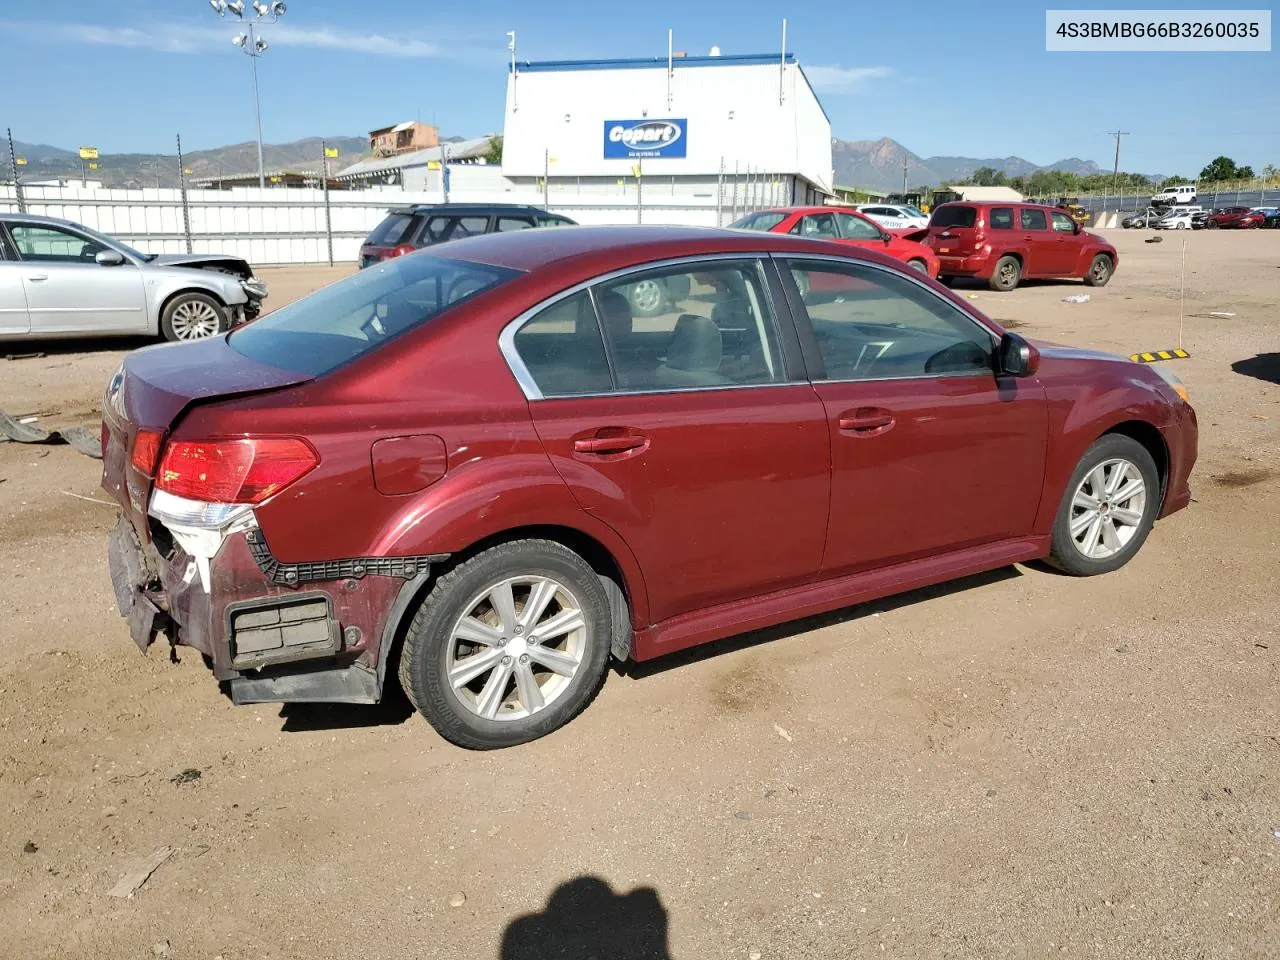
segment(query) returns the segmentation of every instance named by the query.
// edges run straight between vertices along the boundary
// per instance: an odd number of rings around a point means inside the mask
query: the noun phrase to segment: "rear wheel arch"
[[[378,666],[379,681],[385,686],[387,675],[397,675],[405,635],[419,607],[438,579],[473,557],[502,544],[530,540],[544,540],[560,544],[584,559],[600,577],[609,602],[613,622],[612,657],[625,661],[632,653],[635,617],[638,608],[643,621],[647,603],[638,567],[628,573],[613,551],[596,537],[577,528],[561,524],[535,524],[509,528],[479,539],[435,565],[425,574],[406,584],[402,590],[383,629]]]

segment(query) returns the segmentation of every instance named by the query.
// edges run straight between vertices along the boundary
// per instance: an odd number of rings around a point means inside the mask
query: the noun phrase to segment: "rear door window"
[[[538,228],[565,226],[575,225],[573,221],[561,216],[551,215],[545,215],[536,217],[536,224]]]
[[[370,245],[377,246],[396,246],[403,242],[407,236],[411,235],[420,221],[418,216],[411,214],[397,214],[388,215],[373,231],[366,242]]]
[[[1047,230],[1048,223],[1045,211],[1033,208],[1023,208],[1021,211],[1021,229],[1026,230]]]
[[[534,223],[530,218],[520,217],[501,216],[496,219],[495,232],[507,232],[534,228]]]
[[[1014,228],[1014,222],[1013,209],[1010,207],[998,207],[991,209],[990,216],[990,227],[994,230],[1010,230]]]
[[[977,211],[975,207],[966,205],[944,205],[934,210],[930,222],[930,227],[960,227],[971,228],[975,225],[977,217]]]

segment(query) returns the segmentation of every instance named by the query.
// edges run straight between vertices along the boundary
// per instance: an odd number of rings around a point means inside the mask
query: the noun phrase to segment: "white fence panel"
[[[256,264],[295,264],[327,262],[329,237],[325,224],[325,197],[322,189],[262,188],[187,191],[190,244],[196,252],[222,252],[243,257]],[[530,185],[514,190],[483,184],[478,177],[470,189],[449,191],[451,203],[524,203],[547,208],[584,224],[648,224],[715,225],[720,208],[713,193],[678,194],[660,178],[641,183],[639,208],[635,181],[626,179],[622,186],[583,185],[586,189],[556,185],[547,193]],[[187,250],[181,190],[148,188],[134,190],[31,186],[23,189],[27,213],[72,219],[148,253],[179,253]],[[364,190],[329,193],[331,235],[335,261],[355,262],[362,241],[394,205],[441,202],[440,191]],[[0,212],[19,209],[13,185],[0,185]]]

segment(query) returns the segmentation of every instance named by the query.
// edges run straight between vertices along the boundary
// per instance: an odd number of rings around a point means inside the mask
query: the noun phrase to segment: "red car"
[[[1205,219],[1204,228],[1209,229],[1223,228],[1254,229],[1261,227],[1267,218],[1265,214],[1247,207],[1236,206],[1225,208],[1208,215]]]
[[[396,682],[443,736],[466,747],[489,748],[529,741],[566,723],[593,699],[611,659],[636,660],[1008,564],[1046,557],[1073,575],[1104,574],[1133,558],[1156,520],[1188,505],[1198,421],[1176,379],[1120,357],[1027,341],[1003,329],[950,291],[883,254],[770,233],[668,227],[587,227],[481,236],[377,264],[217,339],[130,353],[103,397],[103,486],[122,508],[108,548],[112,584],[133,638],[144,651],[157,635],[199,650],[234,701],[379,701]],[[650,279],[686,293],[666,313],[636,320],[624,290]],[[801,283],[855,294],[806,302]]]
[[[854,247],[882,252],[920,272],[936,278],[939,270],[939,259],[933,250],[921,243],[904,237],[901,232],[891,232],[857,211],[829,206],[772,209],[755,212],[730,224],[731,228],[765,231],[831,241]]]
[[[1099,235],[1084,230],[1067,212],[1043,205],[995,202],[948,202],[935,207],[924,242],[936,252],[941,262],[940,279],[947,283],[959,277],[985,280],[994,291],[1011,291],[1025,278],[1080,278],[1090,286],[1104,286],[1114,273],[1119,260],[1115,248]]]

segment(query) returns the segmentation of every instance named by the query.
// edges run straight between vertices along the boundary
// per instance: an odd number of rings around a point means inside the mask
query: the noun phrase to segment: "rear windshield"
[[[230,334],[227,343],[244,356],[273,367],[318,376],[371,351],[404,332],[417,327],[476,294],[507,282],[519,272],[495,266],[429,256],[421,253],[395,259],[367,269],[268,314]]]
[[[730,224],[730,228],[764,231],[768,231],[785,219],[788,214],[775,212],[763,212],[749,215]]]
[[[394,246],[399,244],[417,218],[411,214],[391,214],[380,223],[369,236],[366,243],[370,245],[381,246]]]
[[[934,209],[930,222],[930,227],[973,227],[976,221],[977,211],[975,207],[964,205],[951,205],[947,204]]]

